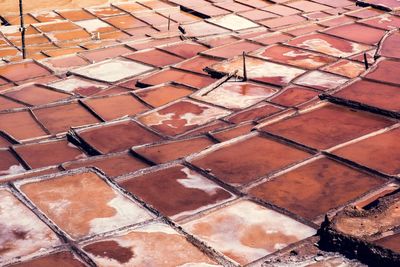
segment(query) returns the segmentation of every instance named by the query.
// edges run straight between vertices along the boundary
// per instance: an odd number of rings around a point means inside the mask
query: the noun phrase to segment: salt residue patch
[[[132,253],[132,257],[123,263],[111,258],[107,257],[105,252],[104,256],[94,255],[88,252],[99,266],[116,267],[124,266],[129,267],[134,266],[138,267],[157,266],[169,267],[184,266],[199,266],[210,267],[219,265],[213,265],[211,260],[186,240],[183,236],[179,234],[170,227],[164,224],[156,223],[139,228],[123,235],[103,240],[101,241],[113,241],[123,248],[130,249]]]
[[[0,171],[0,175],[10,175],[22,173],[26,171],[24,167],[20,164],[16,165],[14,165],[10,166],[8,170],[6,170]]]
[[[204,90],[200,91],[194,95],[194,98],[210,103],[232,109],[242,109],[253,105],[267,98],[277,92],[271,89],[259,86],[254,86],[250,88],[246,88],[246,92],[243,92],[243,87],[244,83],[235,83],[226,83],[214,89],[209,93]]]
[[[258,27],[259,25],[245,18],[238,16],[234,14],[231,14],[220,17],[215,17],[207,20],[210,22],[218,25],[219,26],[230,29],[235,31],[240,30],[251,28]]]
[[[74,22],[76,24],[90,32],[96,32],[100,29],[102,28],[111,27],[110,25],[98,19],[89,19],[91,20],[86,20]]]
[[[313,71],[303,76],[296,80],[296,83],[301,85],[322,87],[328,89],[332,89],[337,87],[345,83],[348,79],[318,71]]]
[[[130,201],[124,197],[116,193],[115,197],[106,204],[111,207],[115,210],[116,214],[111,217],[101,218],[97,218],[90,221],[90,227],[91,225],[90,233],[94,234],[116,229],[122,226],[142,222],[148,220],[152,218],[145,210],[134,204]]]
[[[198,189],[204,191],[208,194],[213,196],[216,192],[216,191],[221,189],[219,186],[207,179],[198,174],[191,170],[185,167],[180,170],[184,173],[185,173],[186,177],[186,178],[181,179],[177,179],[177,182],[187,188]]]
[[[56,235],[35,215],[9,192],[5,190],[0,190],[0,242],[0,264],[17,256],[23,256],[37,252],[42,249],[59,245],[60,242]],[[22,238],[17,237],[16,233],[21,234]]]
[[[114,59],[108,61],[102,62],[85,67],[73,70],[72,72],[88,78],[104,81],[112,83],[130,77],[144,73],[153,69],[152,67],[146,65],[131,61],[119,59]]]
[[[80,79],[72,77],[64,80],[58,81],[54,83],[49,84],[48,86],[53,87],[53,88],[67,92],[72,92],[78,88],[82,88],[95,87],[103,89],[107,88],[107,86],[92,82],[87,81]]]

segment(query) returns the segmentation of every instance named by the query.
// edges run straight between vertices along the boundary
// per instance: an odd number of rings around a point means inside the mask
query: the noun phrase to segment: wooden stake
[[[23,11],[23,7],[22,0],[19,0],[20,19],[20,29],[21,35],[22,47],[22,51],[23,59],[26,59],[25,40],[25,29],[24,24]]]
[[[365,69],[368,70],[369,66],[366,52],[365,51],[363,57],[364,55],[364,61]]]

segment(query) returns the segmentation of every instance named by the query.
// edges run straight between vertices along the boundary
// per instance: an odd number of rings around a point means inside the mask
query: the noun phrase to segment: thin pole
[[[25,42],[25,29],[24,24],[23,11],[23,7],[22,0],[19,0],[20,19],[20,28],[22,44],[22,51],[23,59],[26,59]]]
[[[368,70],[369,66],[366,52],[365,51],[363,57],[364,55],[364,61],[365,69]]]
[[[168,19],[168,31],[170,31],[170,23],[171,19],[169,14]]]
[[[245,53],[244,50],[242,56],[243,54],[243,81],[247,81],[247,75],[246,62]]]

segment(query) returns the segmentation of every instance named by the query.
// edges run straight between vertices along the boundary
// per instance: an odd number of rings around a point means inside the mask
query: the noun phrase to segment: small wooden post
[[[244,50],[242,54],[243,58],[243,81],[247,81],[247,76],[246,61],[245,53]]]
[[[363,57],[364,55],[364,61],[365,69],[368,70],[369,66],[366,52],[365,51]]]
[[[21,34],[22,48],[22,53],[23,59],[26,59],[25,40],[25,29],[26,31],[24,24],[23,11],[23,7],[22,0],[19,0],[20,19],[20,30]]]

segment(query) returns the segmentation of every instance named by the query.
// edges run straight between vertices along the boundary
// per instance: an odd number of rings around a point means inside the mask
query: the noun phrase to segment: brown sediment
[[[130,248],[124,247],[120,245],[115,241],[111,240],[107,241],[101,241],[85,246],[85,250],[97,257],[103,257],[113,259],[117,261],[122,264],[129,262],[131,258],[135,256]]]
[[[235,127],[220,131],[214,132],[211,133],[212,136],[221,142],[222,142],[238,137],[242,135],[248,134],[253,129],[255,125],[252,123],[247,123]]]
[[[79,21],[91,19],[96,18],[88,12],[84,10],[80,9],[76,9],[74,10],[57,10],[57,11],[60,15],[66,19],[73,21]],[[83,3],[86,4],[86,2]]]
[[[71,95],[66,94],[59,92],[47,89],[47,88],[32,84],[32,85],[25,86],[21,88],[17,88],[14,90],[9,91],[3,94],[9,97],[23,102],[33,106],[38,105],[46,104],[63,100],[67,99],[71,97]]]
[[[175,64],[184,60],[185,59],[183,59],[179,57],[162,51],[157,49],[153,49],[151,50],[139,51],[135,53],[127,55],[125,57],[133,60],[148,64],[159,67],[163,67],[169,65]]]
[[[289,25],[294,24],[300,23],[305,21],[307,20],[303,17],[298,15],[290,15],[292,16],[274,18],[260,21],[258,22],[265,26],[269,28],[275,28]]]
[[[335,27],[325,31],[326,33],[347,39],[356,42],[367,44],[377,44],[384,35],[385,31],[378,29],[359,24],[353,23],[355,24],[351,24]]]
[[[98,168],[104,172],[107,176],[112,177],[120,176],[120,175],[136,171],[148,167],[149,165],[135,158],[128,153],[122,153],[124,154],[112,155],[103,157],[93,158],[93,157],[83,160],[75,161],[63,164],[62,167],[67,170],[76,169],[82,167],[89,167],[93,166]]]
[[[52,133],[55,134],[68,131],[72,127],[97,123],[100,122],[99,120],[77,102],[70,103],[54,106],[41,108],[33,110],[33,112],[41,123]]]
[[[203,169],[208,170],[214,175],[225,182],[237,185],[245,184],[269,173],[277,170],[283,167],[304,159],[311,155],[307,153],[269,139],[258,136],[254,136],[245,140],[241,140],[234,143],[223,146],[216,150],[199,156],[191,160],[191,163]],[[280,157],[283,153],[286,157]],[[265,155],[269,155],[267,158]]]
[[[175,67],[182,69],[204,74],[206,73],[204,70],[205,68],[210,66],[218,62],[219,62],[219,60],[202,56],[197,56],[176,65]]]
[[[379,240],[375,241],[375,244],[377,244],[385,248],[387,248],[396,252],[396,253],[400,253],[400,234],[393,234],[395,235],[388,236]]]
[[[372,79],[378,81],[390,83],[398,85],[400,85],[400,78],[397,72],[398,68],[400,67],[400,63],[398,61],[392,60],[383,60],[378,62],[376,66],[369,72],[364,76],[367,78]]]
[[[63,251],[61,252],[55,253],[31,260],[16,264],[10,266],[17,267],[52,267],[56,266],[71,267],[82,267],[86,266],[80,261],[71,253],[67,251]]]
[[[1,96],[0,97],[0,111],[4,110],[20,108],[24,107],[26,106],[22,104],[6,98]]]
[[[135,195],[139,196],[142,199],[167,216],[182,216],[192,214],[208,207],[213,206],[227,199],[232,198],[231,194],[199,174],[181,165],[176,166],[129,179],[125,179],[118,183],[124,188]]]
[[[42,76],[49,75],[50,73],[48,70],[42,67],[34,62],[24,62],[26,63],[21,63],[8,65],[4,65],[0,66],[0,76],[2,76],[5,78],[15,82]]]
[[[115,58],[122,55],[127,54],[132,52],[132,50],[122,45],[118,46],[115,46],[107,48],[89,51],[84,52],[80,53],[81,56],[87,59],[92,62],[99,62],[104,60],[109,59]]]
[[[262,47],[262,46],[252,42],[246,41],[237,41],[239,42],[232,43],[225,46],[220,47],[208,50],[203,53],[209,56],[223,58],[230,58],[234,56],[240,55],[243,51],[247,53],[258,49]]]
[[[153,143],[162,140],[162,138],[144,128],[135,122],[129,120],[124,122],[115,123],[87,129],[78,132],[79,137],[92,147],[101,153],[106,154],[112,152],[118,152],[126,150],[134,146],[149,143]],[[114,137],[118,136],[118,138]]]
[[[65,140],[58,140],[60,141],[55,141],[14,146],[14,149],[19,156],[33,169],[43,167],[56,165],[64,162],[77,159],[86,157],[86,155],[80,150]],[[58,153],[53,153],[56,151]]]
[[[89,63],[80,57],[75,55],[70,56],[55,58],[50,59],[43,62],[42,63],[50,66],[55,69],[62,69],[62,70],[74,67],[78,67],[88,65]]]
[[[123,95],[117,95],[108,97],[104,97],[87,99],[84,103],[88,106],[106,121],[115,119],[120,118],[126,116],[130,116],[149,110],[146,106],[137,100],[130,94]]]
[[[400,34],[399,32],[395,32],[383,40],[383,44],[382,42],[379,52],[379,54],[382,56],[393,58],[400,58],[400,44],[399,46],[400,40]]]
[[[336,149],[332,153],[343,158],[347,159],[368,167],[391,175],[395,175],[400,173],[400,166],[399,168],[400,157],[398,153],[399,149],[399,145],[398,138],[400,133],[400,129],[395,129],[390,131],[370,137],[355,143]]]
[[[387,127],[393,124],[391,120],[364,112],[362,112],[343,107],[330,104],[325,105],[293,117],[288,118],[273,124],[260,128],[263,130],[274,134],[279,135],[297,142],[315,148],[322,149],[326,149],[377,130]]]
[[[259,198],[284,208],[307,219],[312,220],[318,216],[326,213],[330,210],[345,204],[350,201],[383,184],[385,180],[357,171],[327,158],[322,158],[317,160],[283,174],[250,189],[249,193]]]
[[[251,121],[263,118],[283,110],[281,108],[265,103],[260,103],[246,110],[243,110],[236,113],[228,117],[227,120],[233,123],[238,123],[247,121]]]
[[[170,82],[175,82],[183,84],[197,88],[202,88],[216,81],[208,76],[202,76],[198,75],[188,72],[172,69],[168,69],[163,71],[162,71],[140,80],[138,81],[142,84],[149,86],[157,85]]]
[[[28,139],[30,138],[43,136],[48,135],[39,125],[34,119],[30,112],[26,111],[21,111],[17,112],[0,114],[0,129],[6,132],[18,140]]]
[[[158,107],[193,93],[192,90],[182,86],[170,85],[164,85],[160,86],[136,91],[135,94],[141,98],[144,101],[154,107]]]
[[[292,107],[303,103],[317,96],[319,93],[315,91],[313,91],[304,87],[298,86],[291,86],[286,88],[285,89],[281,94],[280,94],[270,99],[270,102],[289,107]]]
[[[214,144],[209,138],[200,136],[196,138],[184,140],[162,143],[154,145],[133,148],[134,152],[149,160],[158,164],[167,162],[181,158],[202,150]]]
[[[392,111],[400,111],[400,94],[398,94],[400,88],[398,87],[366,80],[358,80],[350,84],[338,92],[332,95],[333,96],[348,100],[354,101],[371,106]],[[379,91],[375,89],[379,87]]]
[[[140,27],[147,26],[147,24],[131,16],[127,15],[122,15],[124,16],[113,16],[108,18],[104,18],[105,21],[110,24],[119,29],[127,29]]]

